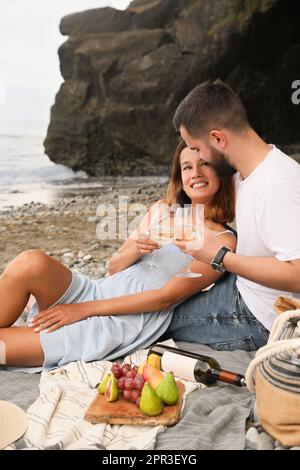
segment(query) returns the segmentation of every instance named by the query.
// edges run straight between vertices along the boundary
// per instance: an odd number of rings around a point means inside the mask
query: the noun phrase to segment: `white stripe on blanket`
[[[88,363],[78,361],[50,371],[42,373],[40,383],[40,396],[27,410],[28,428],[23,438],[6,449],[24,448],[37,449],[105,449],[109,450],[142,449],[154,449],[157,435],[165,430],[164,426],[117,425],[99,424],[92,424],[84,420],[84,415],[88,407],[98,393],[95,387],[110,370],[113,363],[106,361],[99,361]],[[140,350],[126,358],[124,362],[131,362],[139,365],[146,358],[147,350]],[[185,386],[183,405],[184,408],[186,396],[202,385],[181,380]]]

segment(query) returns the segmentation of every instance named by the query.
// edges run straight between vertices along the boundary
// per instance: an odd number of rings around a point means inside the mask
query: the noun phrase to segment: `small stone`
[[[93,223],[97,223],[102,219],[98,216],[92,216],[94,217],[89,217],[87,220],[87,222]]]
[[[92,251],[99,250],[101,246],[100,243],[96,243],[92,244],[90,248],[91,250]]]
[[[79,265],[80,263],[80,261],[78,260],[74,260],[70,263],[70,267],[73,267],[75,265]]]
[[[63,258],[67,257],[72,259],[73,257],[74,259],[74,254],[71,252],[67,252],[63,254],[62,257]]]

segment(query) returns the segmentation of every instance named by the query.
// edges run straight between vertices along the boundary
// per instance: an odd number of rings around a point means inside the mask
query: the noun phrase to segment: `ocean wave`
[[[82,171],[76,172],[69,168],[63,165],[57,164],[52,164],[54,165],[37,168],[14,170],[13,173],[9,170],[4,170],[0,171],[0,186],[4,187],[24,185],[34,183],[51,183],[81,178],[84,179],[87,177],[86,173]]]
[[[5,188],[38,183],[43,184],[48,184],[73,180],[74,179],[83,179],[87,177],[86,173],[82,171],[76,172],[64,165],[56,164],[50,160],[48,156],[44,154],[43,139],[41,136],[24,136],[0,135],[0,186],[2,191],[5,186]]]

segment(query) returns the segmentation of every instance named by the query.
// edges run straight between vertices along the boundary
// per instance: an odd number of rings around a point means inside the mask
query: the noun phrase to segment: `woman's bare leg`
[[[41,366],[44,361],[44,356],[40,340],[40,334],[33,332],[33,330],[27,327],[12,327],[10,328],[1,328],[0,331],[0,363],[12,366]]]
[[[11,326],[19,318],[25,307],[31,294],[35,297],[40,311],[46,309],[59,299],[67,289],[71,283],[72,275],[71,271],[60,263],[43,252],[38,250],[27,250],[15,258],[7,267],[0,277],[0,297],[1,301],[0,318],[0,328],[6,328]]]

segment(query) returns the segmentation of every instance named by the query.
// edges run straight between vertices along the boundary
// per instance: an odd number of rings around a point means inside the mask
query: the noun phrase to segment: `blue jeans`
[[[186,300],[175,308],[172,320],[166,332],[160,340],[170,338],[176,341],[185,341],[205,344],[217,350],[232,351],[238,349],[249,351],[256,350],[267,343],[269,332],[256,318],[250,311],[245,304],[236,286],[236,276],[232,274],[226,274],[215,286],[208,291],[200,292]]]

